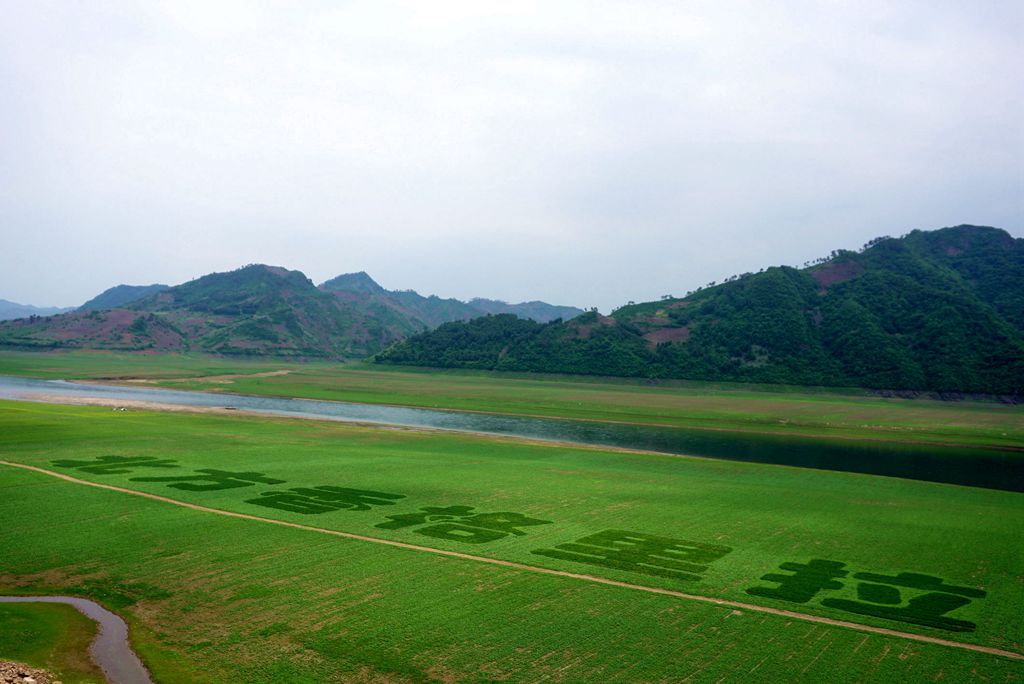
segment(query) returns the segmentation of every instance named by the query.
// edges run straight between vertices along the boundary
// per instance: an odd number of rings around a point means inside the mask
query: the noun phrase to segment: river
[[[0,399],[38,399],[54,395],[77,399],[144,401],[195,407],[226,407],[283,416],[396,425],[520,437],[543,440],[625,448],[721,459],[860,473],[1019,492],[1024,492],[1024,453],[985,448],[967,448],[862,440],[847,440],[746,433],[448,411],[380,405],[170,390],[152,387],[94,384],[0,376]]]

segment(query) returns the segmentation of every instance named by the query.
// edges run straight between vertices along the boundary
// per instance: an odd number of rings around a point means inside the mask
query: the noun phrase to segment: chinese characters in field
[[[826,593],[817,603],[837,611],[954,632],[974,632],[976,624],[950,614],[987,595],[983,589],[949,584],[939,577],[911,572],[900,572],[890,575],[874,572],[852,572],[843,561],[813,559],[806,562],[783,562],[776,571],[761,575],[762,584],[745,589],[747,594],[760,598],[806,605]],[[689,582],[700,581],[714,563],[733,551],[728,546],[619,529],[610,529],[529,552],[534,555],[580,565]],[[189,473],[145,474],[128,478],[132,482],[162,483],[171,488],[197,493],[245,488],[250,496],[244,503],[301,515],[318,515],[341,511],[364,512],[398,505],[407,495],[328,484],[280,489],[248,490],[261,485],[281,485],[287,482],[259,472],[197,468]],[[374,525],[377,529],[406,532],[447,542],[477,546],[525,536],[554,522],[518,512],[477,510],[473,505],[425,505],[416,510],[399,509]],[[91,460],[59,459],[52,465],[100,476],[130,474],[140,469],[164,471],[181,467],[173,460],[147,456],[104,455]]]

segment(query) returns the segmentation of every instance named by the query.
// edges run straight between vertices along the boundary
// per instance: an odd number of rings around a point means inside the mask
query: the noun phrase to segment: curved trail
[[[591,575],[558,570],[459,552],[422,546],[414,544],[312,526],[208,507],[136,490],[84,480],[35,466],[0,460],[1,465],[32,471],[73,483],[132,495],[199,511],[324,534],[405,549],[484,563],[536,573],[576,579],[593,583],[663,595],[738,609],[775,615],[803,621],[840,627],[887,636],[940,645],[1024,661],[1024,654],[995,648],[906,632],[731,600],[698,595],[667,589],[634,584]]]

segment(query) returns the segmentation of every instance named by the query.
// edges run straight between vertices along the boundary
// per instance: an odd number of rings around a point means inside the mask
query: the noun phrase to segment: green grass
[[[825,471],[537,445],[488,438],[291,420],[136,412],[4,402],[0,406],[0,455],[5,459],[206,506],[369,536],[779,608],[1023,652],[1024,496],[1019,494]],[[56,480],[43,475],[0,466],[0,548],[6,549],[0,588],[75,590],[108,603],[116,596],[139,650],[160,681],[310,681],[388,678],[403,681],[510,679],[514,681],[634,681],[743,679],[833,681],[1021,680],[1024,665],[1006,659],[656,595],[221,516]],[[860,600],[855,573],[892,576],[913,572],[986,593],[950,613],[977,628],[960,632],[827,606],[821,599]],[[799,603],[747,592],[750,588],[779,586],[763,576],[791,574],[784,565],[816,559],[843,564],[842,586]],[[637,541],[628,550],[661,549],[660,573],[639,572],[629,554],[593,556],[584,564],[546,550],[578,555],[624,534]],[[174,467],[91,468],[52,464],[57,459],[100,464],[103,456],[174,460]],[[324,511],[313,513],[258,505],[271,492],[286,494]]]
[[[883,398],[856,390],[844,391],[783,386],[751,386],[735,384],[674,382],[652,385],[639,381],[550,376],[512,376],[503,374],[387,368],[372,365],[234,361],[198,355],[138,355],[78,352],[55,354],[0,352],[0,374],[55,378],[109,379],[150,378],[155,385],[183,389],[373,403],[696,428],[837,438],[938,443],[1020,449],[1024,444],[1024,407],[979,401],[952,402]],[[255,374],[277,370],[291,371],[286,375],[250,377]],[[249,377],[214,377],[241,374]]]
[[[69,605],[38,603],[0,604],[0,660],[8,660],[47,670],[67,684],[102,684],[105,680],[101,672],[91,661],[88,650],[96,632],[96,624]]]
[[[252,360],[225,358],[200,354],[156,354],[97,352],[17,352],[0,350],[0,374],[56,379],[69,378],[79,379],[98,378],[110,379],[136,377],[161,378],[195,377],[227,373],[252,373],[272,370],[281,366],[273,360]]]

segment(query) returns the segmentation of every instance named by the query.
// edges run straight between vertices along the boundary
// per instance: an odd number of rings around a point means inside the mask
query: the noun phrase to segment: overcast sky
[[[1024,3],[1018,1],[694,2],[529,2],[285,2],[0,0],[0,298],[38,305],[75,305],[117,283],[179,282],[259,261],[301,270],[318,283],[343,272],[365,270],[386,287],[464,298],[537,299],[608,310],[629,300],[647,300],[771,264],[798,264],[838,248],[856,248],[872,237],[964,223],[994,225],[1024,236]]]

